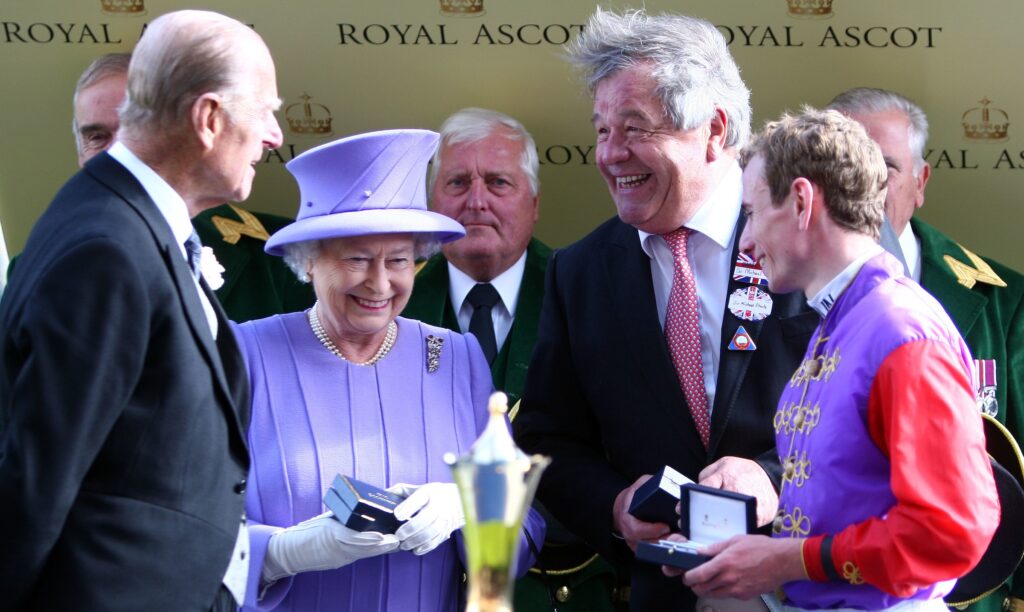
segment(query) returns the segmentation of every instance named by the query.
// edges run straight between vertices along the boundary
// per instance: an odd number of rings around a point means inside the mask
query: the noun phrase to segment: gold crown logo
[[[832,8],[833,0],[786,0],[789,14],[802,17],[827,17],[832,15]]]
[[[314,98],[304,92],[299,98],[303,102],[297,102],[288,106],[284,111],[284,116],[288,121],[288,129],[294,134],[331,134],[331,111],[322,104],[312,104],[308,102]]]
[[[102,11],[106,13],[121,14],[139,14],[145,12],[145,4],[144,0],[101,0]]]
[[[999,141],[1008,138],[1009,117],[1006,112],[1001,109],[993,107],[989,109],[990,100],[984,98],[979,101],[980,107],[972,108],[962,114],[962,123],[965,138],[975,140]]]
[[[440,13],[450,15],[464,15],[479,16],[485,14],[484,5],[484,0],[439,0],[440,4]]]

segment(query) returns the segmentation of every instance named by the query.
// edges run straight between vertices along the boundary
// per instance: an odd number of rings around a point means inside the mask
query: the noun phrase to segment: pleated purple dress
[[[445,452],[465,453],[485,427],[487,399],[492,389],[489,367],[475,338],[398,317],[399,334],[392,351],[374,366],[359,366],[343,361],[323,347],[311,331],[305,313],[291,313],[234,326],[251,378],[253,407],[249,438],[252,460],[247,490],[246,511],[250,529],[251,563],[245,610],[338,611],[455,611],[462,586],[461,541],[456,534],[442,545],[420,558],[405,550],[362,560],[336,570],[303,573],[280,580],[260,593],[259,577],[269,537],[280,527],[287,527],[326,511],[321,498],[338,472],[384,488],[397,483],[452,482],[451,472],[442,459]],[[426,337],[431,335],[444,339],[437,371],[428,373]],[[544,521],[532,510],[523,524],[537,543],[543,541]],[[532,564],[524,543],[520,548],[520,573]]]

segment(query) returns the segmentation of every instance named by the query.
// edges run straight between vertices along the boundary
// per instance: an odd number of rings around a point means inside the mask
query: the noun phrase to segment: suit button
[[[563,585],[556,590],[555,595],[556,600],[560,603],[565,603],[569,600],[571,596],[571,592],[568,586]]]
[[[236,494],[241,494],[245,492],[247,483],[246,479],[242,479],[234,485],[233,489]]]

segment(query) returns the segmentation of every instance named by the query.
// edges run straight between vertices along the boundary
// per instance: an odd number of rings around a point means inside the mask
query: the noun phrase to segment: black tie
[[[201,264],[200,266],[202,244],[197,233],[194,230],[184,244],[188,262],[194,277],[199,281],[201,274]]]
[[[488,283],[478,283],[471,289],[466,299],[473,307],[473,311],[469,326],[469,332],[476,336],[489,363],[493,362],[497,352],[497,346],[491,314],[492,309],[500,300],[500,296],[494,287]]]

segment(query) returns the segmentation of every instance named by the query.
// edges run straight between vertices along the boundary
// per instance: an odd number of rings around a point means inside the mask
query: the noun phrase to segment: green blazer
[[[300,282],[280,257],[268,255],[263,249],[268,236],[292,221],[290,219],[267,214],[250,212],[235,205],[226,204],[205,211],[193,218],[192,222],[203,244],[212,248],[218,261],[225,269],[223,286],[215,292],[231,321],[241,322],[267,317],[275,314],[304,310],[313,304],[315,297],[310,284]]]
[[[509,407],[514,406],[521,396],[526,374],[537,335],[537,328],[543,299],[545,272],[551,249],[533,237],[528,246],[524,273],[520,288],[514,321],[507,339],[492,365],[492,376],[495,388],[503,391],[509,396]],[[408,304],[402,313],[403,316],[460,332],[456,315],[450,300],[447,260],[439,253],[426,262],[417,274],[412,295]]]
[[[1003,423],[1019,443],[1024,447],[1024,276],[993,260],[966,253],[964,248],[936,229],[915,218],[910,224],[921,245],[921,285],[943,305],[965,339],[975,359],[992,359],[996,360],[998,420]],[[973,611],[997,612],[1009,596],[1024,600],[1024,564],[1008,583],[997,592],[968,608]],[[972,288],[958,282],[957,269],[969,284],[971,279],[976,279]],[[964,265],[959,266],[946,260],[947,256]],[[997,286],[1001,279],[1005,287]]]

